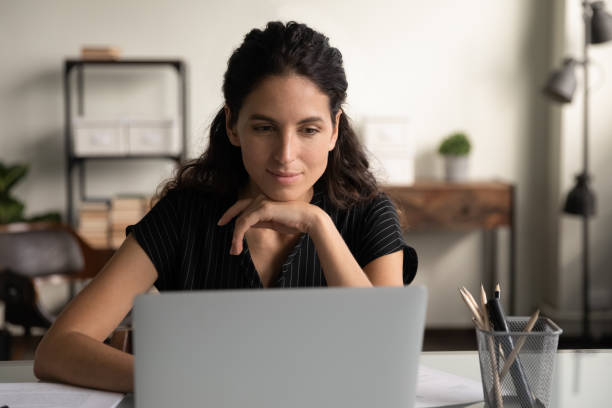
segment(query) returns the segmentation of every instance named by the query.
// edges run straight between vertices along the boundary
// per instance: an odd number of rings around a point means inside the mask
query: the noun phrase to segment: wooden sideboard
[[[398,210],[401,224],[405,231],[443,231],[454,230],[458,231],[483,230],[485,251],[489,253],[487,259],[487,284],[490,294],[499,277],[497,267],[497,229],[501,227],[509,227],[509,314],[515,314],[516,275],[515,270],[515,215],[514,211],[515,195],[515,185],[499,181],[483,182],[450,183],[439,181],[420,181],[411,185],[401,186],[386,186],[382,188],[394,202]]]

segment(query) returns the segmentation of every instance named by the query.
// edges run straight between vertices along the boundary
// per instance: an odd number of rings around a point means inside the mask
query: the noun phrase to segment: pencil
[[[502,379],[506,375],[521,349],[525,342],[527,337],[525,334],[517,342],[515,347],[506,360],[501,372],[500,376]],[[529,333],[533,328],[539,316],[540,311],[536,310],[529,320],[523,332]]]
[[[472,320],[476,327],[477,327],[482,330],[486,331],[487,329],[481,325],[481,323],[474,317],[472,317]]]
[[[494,296],[495,298],[499,299],[501,294],[501,291],[499,283],[498,282],[495,289]]]
[[[476,307],[478,310],[478,304],[473,296],[469,290],[464,286],[462,288],[463,290],[466,294],[470,300]]]
[[[472,313],[477,322],[482,325],[483,323],[479,310],[477,305],[473,304],[468,295],[460,288],[459,291],[460,293],[462,298]]]
[[[479,306],[475,299],[472,295],[467,288],[463,287],[461,289],[464,294],[470,302],[474,307],[474,309],[478,312],[478,316],[481,323],[484,323],[484,319],[482,311],[481,311]]]
[[[483,306],[482,315],[477,303],[467,288],[463,287],[458,289],[461,296],[473,315],[472,320],[476,326],[478,328],[484,331],[489,331],[490,329],[488,318],[483,317],[488,315],[486,309],[486,299]],[[494,378],[494,388],[496,407],[499,408],[503,408],[503,401],[501,391],[501,387],[499,379],[499,375],[495,352],[494,351],[493,339],[488,335],[488,345]]]
[[[488,315],[488,312],[486,307],[487,301],[486,293],[482,284],[481,282],[481,308],[483,315],[486,330],[490,330],[490,323]]]

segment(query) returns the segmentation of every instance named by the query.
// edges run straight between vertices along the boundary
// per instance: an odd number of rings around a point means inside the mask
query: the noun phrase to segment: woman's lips
[[[267,172],[273,176],[276,180],[282,184],[291,184],[298,180],[302,173],[288,172],[275,171],[268,169],[266,169]]]

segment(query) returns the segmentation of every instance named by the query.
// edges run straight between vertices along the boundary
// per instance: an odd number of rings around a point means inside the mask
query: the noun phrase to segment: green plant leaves
[[[10,195],[10,190],[21,180],[25,177],[29,169],[29,165],[25,164],[19,164],[11,166],[6,166],[0,162],[0,224],[5,224],[15,222],[34,222],[38,221],[61,222],[61,215],[57,212],[50,212],[34,216],[28,219],[23,216],[25,205]]]
[[[31,217],[26,220],[28,222],[61,222],[61,216],[59,212],[50,212],[42,214]]]
[[[465,133],[457,132],[452,134],[443,140],[438,150],[439,153],[443,155],[450,155],[461,156],[469,154],[471,148],[471,144]]]
[[[7,224],[5,223],[24,221],[23,216],[24,205],[18,201],[5,195],[0,195],[0,224]]]
[[[10,189],[28,173],[29,166],[24,164],[20,164],[6,167],[0,162],[0,196],[8,196]]]

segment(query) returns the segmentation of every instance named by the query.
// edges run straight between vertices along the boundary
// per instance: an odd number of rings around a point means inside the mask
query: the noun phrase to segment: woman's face
[[[268,76],[246,97],[234,127],[229,126],[229,112],[226,106],[227,132],[231,143],[241,148],[243,163],[250,177],[248,194],[252,197],[261,193],[276,201],[289,201],[296,200],[309,201],[312,196],[312,187],[325,171],[327,164],[328,152],[334,148],[337,139],[340,110],[336,116],[336,126],[332,125],[328,97],[311,81],[306,77],[293,74]]]

